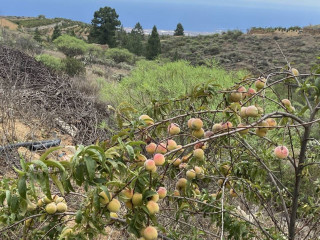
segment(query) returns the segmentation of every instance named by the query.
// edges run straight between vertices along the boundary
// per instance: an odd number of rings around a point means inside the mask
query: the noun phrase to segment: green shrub
[[[42,54],[37,56],[36,55],[35,59],[40,62],[41,62],[45,65],[53,70],[58,71],[64,70],[63,69],[63,65],[61,59],[48,54]]]
[[[143,60],[136,63],[136,68],[131,72],[130,76],[123,78],[119,83],[115,83],[111,86],[109,85],[102,89],[102,95],[107,101],[115,105],[125,101],[134,104],[138,107],[142,108],[147,105],[154,99],[169,99],[183,95],[197,85],[207,83],[211,81],[217,84],[223,85],[224,88],[232,85],[236,80],[238,80],[246,74],[243,72],[227,73],[226,71],[216,67],[209,68],[204,66],[191,66],[188,62],[184,61],[171,62],[159,64],[153,61],[147,61]]]
[[[66,35],[62,35],[53,41],[57,48],[67,56],[69,57],[73,57],[79,55],[83,55],[86,51],[88,47],[88,44],[84,42],[84,41],[72,36]]]
[[[64,71],[70,76],[80,75],[85,73],[85,68],[84,64],[80,61],[74,58],[68,57],[67,58],[62,60],[62,62],[64,66]]]
[[[87,47],[86,55],[85,56],[86,60],[90,63],[103,63],[105,51],[100,47],[96,45],[92,44],[88,44]]]
[[[108,49],[106,52],[106,57],[107,59],[111,59],[117,63],[124,62],[128,63],[129,64],[134,64],[136,59],[134,54],[130,52],[126,49],[112,48],[113,49]]]

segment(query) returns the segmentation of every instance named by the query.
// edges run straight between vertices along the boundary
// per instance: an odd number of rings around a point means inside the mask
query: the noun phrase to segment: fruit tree
[[[93,239],[99,235],[109,234],[111,228],[118,229],[126,239],[306,239],[315,239],[320,233],[318,223],[320,219],[319,208],[319,147],[317,139],[319,135],[319,90],[315,84],[317,75],[301,74],[289,64],[285,68],[265,73],[257,78],[249,76],[239,81],[230,89],[215,85],[213,81],[195,88],[187,94],[173,99],[153,101],[145,112],[140,114],[129,104],[123,104],[115,108],[110,107],[114,112],[119,125],[119,132],[107,140],[88,146],[79,146],[70,161],[57,161],[50,158],[50,153],[58,148],[49,149],[37,160],[27,161],[21,158],[21,167],[15,169],[18,177],[4,177],[0,184],[0,235],[8,238],[14,234],[17,238],[30,239]]]

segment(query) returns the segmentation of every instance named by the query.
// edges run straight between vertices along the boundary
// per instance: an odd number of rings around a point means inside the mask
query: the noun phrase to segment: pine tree
[[[54,28],[53,35],[52,33],[51,41],[53,41],[59,37],[60,35],[61,37],[61,31],[59,26],[57,24]]]
[[[130,34],[129,35],[127,49],[131,52],[136,54],[137,55],[143,55],[144,51],[143,41],[144,39],[144,32],[142,27],[140,23],[138,22],[132,30]]]
[[[152,32],[148,40],[146,56],[147,59],[152,60],[156,58],[161,52],[161,45],[159,35],[157,31],[157,29],[155,25],[152,30]]]
[[[116,47],[117,43],[116,38],[116,32],[117,28],[121,25],[121,23],[118,19],[119,15],[116,13],[115,9],[108,7],[100,8],[100,9],[94,13],[94,17],[92,21],[92,25],[90,33],[88,38],[89,42],[91,42],[101,44],[107,44],[111,47]]]
[[[123,48],[127,48],[128,42],[128,35],[123,26],[122,24],[120,28],[116,33],[116,36],[118,43],[119,46]]]
[[[41,35],[37,27],[34,33],[34,38],[33,36],[34,40],[36,40],[38,42],[42,42]]]
[[[174,36],[184,36],[184,29],[181,23],[178,23],[174,33]]]

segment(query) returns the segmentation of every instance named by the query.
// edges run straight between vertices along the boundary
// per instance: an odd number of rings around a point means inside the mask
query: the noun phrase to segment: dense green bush
[[[105,50],[103,50],[100,46],[93,44],[88,44],[87,46],[87,50],[84,57],[85,57],[87,63],[91,64],[92,63],[104,63],[105,54]]]
[[[84,64],[80,61],[74,58],[68,57],[67,58],[62,60],[62,62],[64,66],[64,71],[70,76],[80,75],[85,73],[85,68]]]
[[[127,49],[111,48],[113,49],[108,49],[106,52],[106,57],[107,59],[111,59],[117,63],[125,62],[129,64],[134,64],[136,59],[135,60],[135,56],[132,52],[131,54]]]
[[[115,105],[119,104],[121,102],[126,101],[141,107],[149,104],[154,99],[168,99],[182,95],[189,91],[187,89],[192,89],[197,85],[211,82],[222,85],[225,87],[231,86],[236,81],[243,77],[245,73],[241,72],[227,73],[226,71],[216,67],[210,68],[203,66],[192,67],[188,62],[184,61],[170,62],[162,64],[143,60],[138,62],[136,68],[132,71],[130,76],[125,78],[119,83],[115,83],[111,86],[109,85],[102,89],[104,98]]]
[[[66,56],[71,57],[78,56],[76,55],[81,55],[85,53],[88,47],[88,44],[82,40],[79,39],[75,37],[67,35],[62,35],[53,41],[59,50],[59,51],[63,52]]]
[[[43,54],[36,56],[36,60],[43,63],[43,64],[52,69],[56,71],[60,71],[63,70],[63,65],[61,59],[48,54]]]

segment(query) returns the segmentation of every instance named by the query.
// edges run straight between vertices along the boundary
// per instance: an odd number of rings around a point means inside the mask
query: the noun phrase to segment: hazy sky
[[[255,26],[267,27],[272,26],[305,26],[311,24],[320,24],[320,0],[211,0],[3,0],[0,6],[0,15],[36,16],[40,14],[44,14],[48,17],[63,17],[90,23],[94,12],[101,7],[108,6],[115,8],[124,27],[132,27],[138,20],[144,28],[152,28],[153,25],[157,25],[158,29],[174,29],[177,23],[181,22],[186,30],[195,31],[211,31],[233,29],[239,29],[244,31],[249,28]]]

